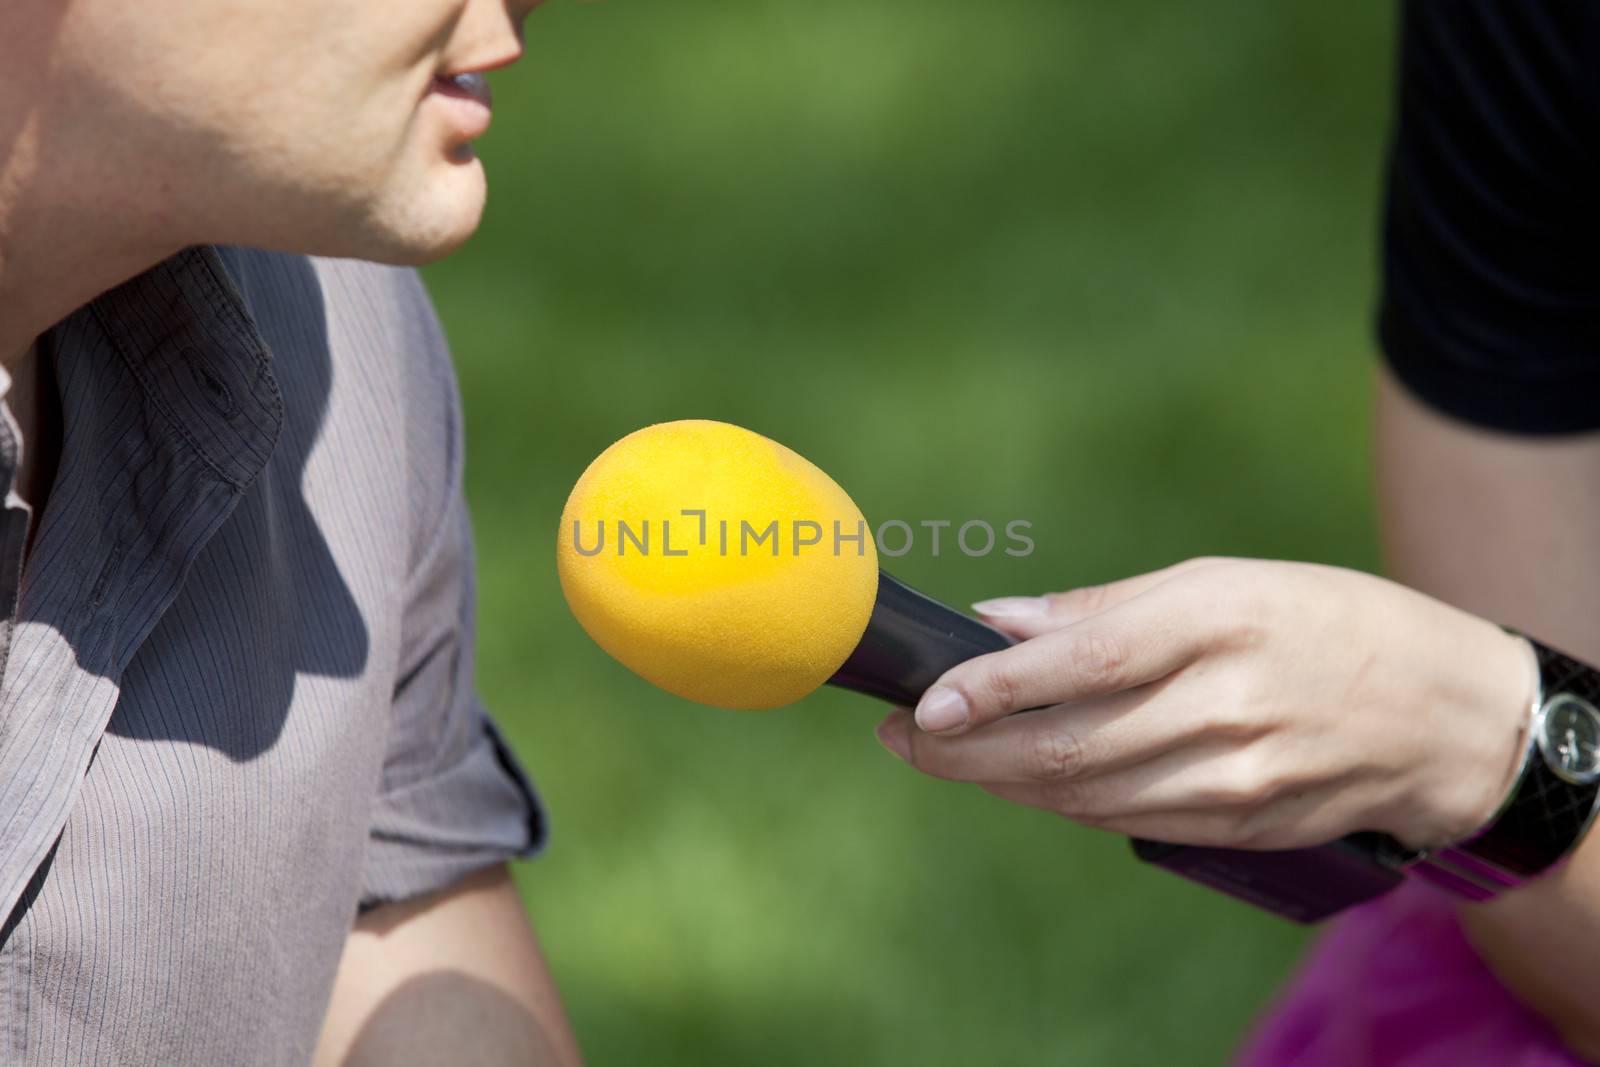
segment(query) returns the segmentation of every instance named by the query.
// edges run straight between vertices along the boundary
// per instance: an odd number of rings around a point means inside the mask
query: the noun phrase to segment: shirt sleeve
[[[461,412],[454,370],[420,280],[415,281],[419,311],[431,355],[414,385],[412,441],[411,479],[419,513],[426,515],[405,586],[401,641],[381,785],[374,806],[364,870],[361,909],[441,889],[484,867],[538,853],[546,839],[546,817],[534,787],[487,711],[474,685],[476,587],[471,525],[463,490]]]
[[[1406,0],[1402,8],[1398,107],[1388,166],[1379,336],[1384,356],[1398,379],[1424,402],[1448,415],[1492,429],[1525,434],[1561,434],[1600,428],[1600,270],[1594,261],[1600,238],[1596,125],[1600,55],[1600,4],[1545,0],[1508,4],[1498,0]]]

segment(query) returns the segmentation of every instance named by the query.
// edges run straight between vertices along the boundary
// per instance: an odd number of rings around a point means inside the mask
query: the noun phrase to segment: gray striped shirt
[[[462,492],[462,427],[453,366],[416,272],[353,262],[198,246],[95,299],[45,335],[39,357],[53,360],[63,414],[61,460],[25,572],[20,567],[28,514],[14,491],[16,428],[7,408],[0,443],[0,481],[8,487],[0,530],[0,607],[9,604],[0,706],[0,1062],[51,1064],[292,1064],[310,1059],[345,939],[360,907],[426,892],[543,845],[544,819],[534,793],[473,690],[474,590],[470,526]]]

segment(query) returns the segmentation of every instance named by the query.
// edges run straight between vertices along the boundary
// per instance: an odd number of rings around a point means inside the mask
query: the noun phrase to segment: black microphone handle
[[[1310,923],[1393,889],[1404,880],[1399,868],[1412,857],[1399,842],[1383,834],[1362,832],[1319,847],[1279,851],[1266,851],[1179,845],[1132,839],[1133,852],[1141,859],[1295,921]],[[869,623],[856,649],[828,683],[910,708],[946,670],[976,656],[1005,649],[1014,643],[1006,634],[913,589],[880,570],[877,596]]]
[[[876,600],[867,627],[854,652],[827,684],[850,689],[902,706],[914,707],[924,692],[947,670],[976,656],[1009,648],[1014,642],[1007,635],[911,588],[880,569]]]

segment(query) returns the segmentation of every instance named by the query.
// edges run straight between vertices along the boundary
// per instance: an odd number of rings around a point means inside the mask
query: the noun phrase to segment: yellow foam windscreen
[[[863,515],[848,495],[819,468],[775,441],[734,425],[706,420],[685,420],[649,426],[618,440],[589,465],[568,497],[558,539],[558,571],[564,595],[579,623],[604,650],[641,677],[677,695],[701,703],[737,709],[771,708],[793,703],[825,683],[853,652],[866,628],[877,592],[877,553]]]

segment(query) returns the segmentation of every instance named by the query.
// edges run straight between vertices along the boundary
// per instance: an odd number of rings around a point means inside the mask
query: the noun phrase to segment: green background
[[[532,16],[524,62],[495,76],[496,124],[481,146],[492,188],[484,228],[464,250],[425,271],[455,351],[468,414],[468,482],[481,568],[479,686],[531,770],[553,815],[550,850],[516,872],[585,1049],[593,1064],[1211,1064],[1223,1061],[1292,966],[1306,932],[1133,861],[1122,840],[912,772],[879,749],[871,731],[884,709],[858,696],[828,690],[785,712],[742,714],[702,709],[650,689],[595,648],[563,607],[552,561],[556,521],[570,484],[607,443],[647,423],[694,416],[733,421],[784,442],[832,473],[876,523],[886,518],[1031,520],[1038,550],[1027,559],[917,550],[892,565],[898,575],[949,602],[1103,582],[1204,553],[1302,559],[1376,568],[1367,438],[1377,213],[1391,79],[1392,13],[1386,6],[1228,0],[1133,5],[1073,0],[556,1]]]

